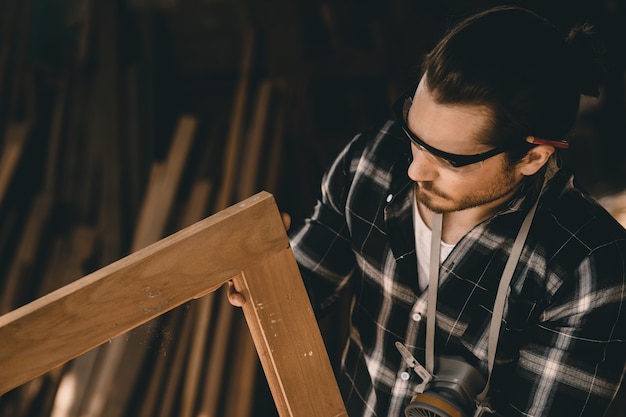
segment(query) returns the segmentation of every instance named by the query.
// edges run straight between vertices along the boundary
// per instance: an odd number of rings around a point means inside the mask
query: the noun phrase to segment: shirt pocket
[[[498,342],[497,355],[496,361],[500,363],[508,363],[517,359],[520,346],[523,341],[528,330],[536,320],[538,301],[514,297],[510,297],[507,302]],[[492,316],[493,304],[488,307],[481,305],[466,311],[466,315],[459,322],[466,323],[465,327],[457,325],[457,329],[464,331],[459,337],[461,344],[480,360],[486,363],[488,355],[489,334]]]

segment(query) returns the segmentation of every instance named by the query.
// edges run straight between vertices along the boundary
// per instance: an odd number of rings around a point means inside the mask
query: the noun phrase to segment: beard
[[[503,204],[513,195],[520,185],[512,173],[513,169],[505,169],[499,176],[480,187],[469,189],[461,189],[459,193],[454,194],[446,192],[436,187],[433,182],[428,181],[415,183],[415,192],[417,200],[432,212],[441,213],[460,211],[476,207],[482,206]]]

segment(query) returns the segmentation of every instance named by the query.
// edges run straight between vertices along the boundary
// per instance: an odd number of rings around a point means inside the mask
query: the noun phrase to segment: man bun
[[[573,26],[570,30],[566,37],[566,41],[570,49],[572,68],[575,72],[576,81],[578,85],[581,94],[589,96],[598,97],[600,93],[600,88],[604,80],[606,73],[606,64],[604,60],[605,48],[600,42],[592,25],[585,23]]]

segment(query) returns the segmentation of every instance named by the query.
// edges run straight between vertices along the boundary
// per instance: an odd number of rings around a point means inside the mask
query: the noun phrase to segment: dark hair
[[[574,27],[566,37],[551,23],[531,11],[517,7],[501,6],[484,11],[461,22],[444,37],[426,57],[423,63],[427,86],[439,103],[486,104],[493,112],[493,125],[484,140],[491,145],[509,147],[509,159],[516,161],[524,155],[529,148],[523,139],[530,135],[555,140],[564,140],[576,121],[581,94],[597,95],[602,76],[598,53],[590,26],[584,25]]]

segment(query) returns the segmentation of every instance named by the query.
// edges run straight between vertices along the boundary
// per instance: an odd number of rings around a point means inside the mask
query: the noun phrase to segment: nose
[[[412,146],[412,160],[408,168],[408,175],[414,182],[433,181],[438,175],[438,167],[426,156],[424,151]]]

